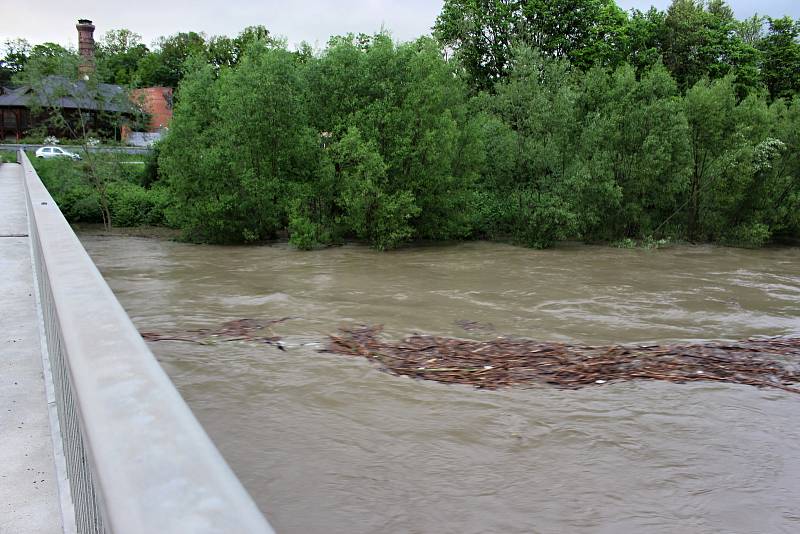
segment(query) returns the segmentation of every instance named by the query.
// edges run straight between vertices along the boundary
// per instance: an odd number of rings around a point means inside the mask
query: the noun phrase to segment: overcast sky
[[[95,0],[75,0],[68,2],[49,0],[14,2],[4,9],[0,23],[0,42],[21,36],[33,44],[48,41],[77,46],[77,33],[74,26],[79,17],[94,20],[96,39],[109,29],[127,28],[143,36],[144,42],[149,45],[158,37],[191,30],[204,32],[208,35],[235,35],[245,26],[263,24],[274,34],[286,37],[291,46],[303,41],[323,47],[329,36],[351,32],[373,33],[385,26],[397,40],[408,40],[429,32],[442,6],[442,0],[305,0],[301,3],[272,0],[196,0],[190,3],[149,0],[138,0],[134,2],[119,2]],[[775,17],[787,15],[800,19],[800,0],[728,0],[739,18],[749,17],[756,12]],[[671,0],[617,0],[620,7],[646,9],[651,5],[664,9]]]

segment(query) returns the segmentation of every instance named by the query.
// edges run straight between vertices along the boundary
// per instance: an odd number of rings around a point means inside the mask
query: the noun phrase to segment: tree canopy
[[[158,151],[158,183],[170,196],[169,220],[194,241],[220,243],[255,242],[285,235],[301,249],[356,239],[385,250],[413,240],[498,239],[544,248],[560,240],[613,241],[680,239],[757,246],[779,239],[800,239],[800,24],[790,18],[753,17],[738,21],[724,0],[674,0],[666,10],[622,11],[613,0],[446,0],[430,36],[399,44],[386,33],[336,36],[320,51],[303,44],[292,51],[262,26],[247,27],[234,38],[186,32],[160,39],[151,50],[130,30],[109,31],[98,44],[98,77],[121,84],[177,86],[174,120]],[[47,72],[50,65],[78,65],[75,52],[50,43],[33,46],[20,40],[7,43],[1,72]]]

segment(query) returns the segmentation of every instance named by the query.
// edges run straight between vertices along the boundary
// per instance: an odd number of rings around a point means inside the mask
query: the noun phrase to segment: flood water
[[[378,253],[357,245],[304,253],[284,245],[228,248],[190,245],[155,239],[81,234],[84,245],[140,330],[163,332],[216,327],[232,319],[297,317],[271,328],[282,337],[287,351],[235,342],[206,345],[162,341],[149,346],[276,530],[285,533],[800,533],[800,395],[739,385],[626,382],[570,391],[545,388],[484,391],[387,375],[364,360],[317,352],[325,336],[343,325],[381,323],[392,339],[415,332],[479,338],[508,335],[586,343],[657,342],[684,340],[739,339],[755,335],[800,334],[800,249],[739,250],[709,247],[677,247],[652,251],[573,246],[540,252],[498,244],[471,243]],[[464,332],[455,322],[465,320],[492,324],[492,333]]]

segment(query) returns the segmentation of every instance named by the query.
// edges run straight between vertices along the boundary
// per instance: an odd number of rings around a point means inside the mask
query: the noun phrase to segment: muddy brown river
[[[149,346],[278,533],[800,533],[800,395],[735,384],[622,382],[573,391],[539,388],[485,391],[381,374],[369,361],[317,352],[326,335],[342,325],[382,323],[389,338],[416,332],[478,338],[507,335],[585,343],[655,342],[739,339],[756,335],[800,334],[800,249],[741,250],[710,247],[677,247],[651,251],[578,246],[536,251],[499,244],[470,243],[378,253],[357,245],[304,253],[284,245],[228,248],[190,245],[162,240],[81,233],[81,240],[139,329],[159,332],[216,327],[232,319],[297,317],[272,327],[287,349],[226,341],[206,346],[165,340]],[[493,330],[464,331],[464,320],[493,325]]]

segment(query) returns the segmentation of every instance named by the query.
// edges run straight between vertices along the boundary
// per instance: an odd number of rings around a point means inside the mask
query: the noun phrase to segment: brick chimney
[[[76,26],[78,33],[79,52],[81,57],[81,62],[79,68],[79,72],[85,79],[95,71],[94,59],[94,41],[93,34],[95,27],[89,19],[79,19]]]

